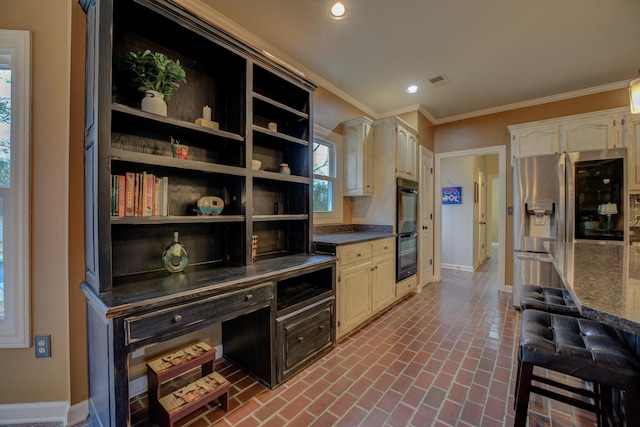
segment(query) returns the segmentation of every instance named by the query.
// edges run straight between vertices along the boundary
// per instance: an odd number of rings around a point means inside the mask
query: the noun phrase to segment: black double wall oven
[[[418,262],[418,185],[419,183],[399,178],[397,180],[396,221],[397,243],[396,278],[396,282],[400,282],[404,279],[416,274]]]

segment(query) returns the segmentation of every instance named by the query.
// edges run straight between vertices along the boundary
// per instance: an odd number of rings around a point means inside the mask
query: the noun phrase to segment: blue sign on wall
[[[442,204],[462,204],[462,187],[442,187]]]

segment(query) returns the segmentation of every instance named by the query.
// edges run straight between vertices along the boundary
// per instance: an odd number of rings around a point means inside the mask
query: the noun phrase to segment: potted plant
[[[145,97],[142,100],[141,110],[165,116],[167,115],[167,107],[166,103],[170,98],[174,89],[180,88],[180,83],[186,83],[186,74],[184,70],[181,66],[179,60],[174,61],[170,59],[165,55],[160,53],[147,50],[143,52],[137,51],[130,52],[124,59],[125,66],[136,76],[133,80],[138,86],[138,90],[145,93]]]

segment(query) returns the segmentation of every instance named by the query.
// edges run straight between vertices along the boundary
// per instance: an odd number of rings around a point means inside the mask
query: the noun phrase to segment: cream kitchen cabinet
[[[337,335],[338,339],[344,336],[369,319],[376,313],[391,305],[396,300],[395,283],[395,238],[386,238],[367,242],[338,246],[336,250],[338,261],[338,275],[336,295],[337,305]]]
[[[615,148],[626,146],[623,137],[623,131],[624,115],[617,113],[606,113],[603,115],[597,114],[564,121],[559,124],[560,138],[560,145],[561,151],[570,152],[574,152]]]
[[[629,139],[626,135],[625,119],[628,114],[627,107],[589,113],[515,125],[508,126],[511,137],[511,148],[512,156],[516,158],[564,152],[573,152],[626,147]]]
[[[373,241],[371,244],[372,250],[372,311],[375,313],[387,307],[394,302],[395,298],[395,240],[391,238]]]
[[[640,192],[640,114],[628,114],[624,127],[626,140],[628,149],[628,167],[629,171],[628,178],[628,183],[629,191],[635,194]]]
[[[414,181],[418,180],[417,171],[417,160],[416,156],[417,148],[417,133],[413,130],[405,123],[398,119],[396,125],[396,176]]]
[[[343,123],[345,168],[344,167],[345,179],[344,196],[369,196],[373,195],[374,188],[373,181],[373,134],[371,131],[373,121],[365,117],[347,121]]]
[[[532,125],[524,125],[508,126],[511,133],[511,150],[512,156],[518,158],[550,154],[560,152],[559,135],[558,127],[556,124],[550,125],[543,125],[536,124]]]

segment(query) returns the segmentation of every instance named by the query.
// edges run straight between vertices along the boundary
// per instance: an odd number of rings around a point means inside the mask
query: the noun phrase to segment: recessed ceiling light
[[[331,12],[330,13],[332,18],[337,19],[341,19],[345,16],[346,12],[346,9],[344,5],[340,2],[336,2],[331,8]]]
[[[416,85],[412,85],[408,87],[407,86],[406,92],[411,94],[412,93],[416,93],[418,90],[418,86]]]

